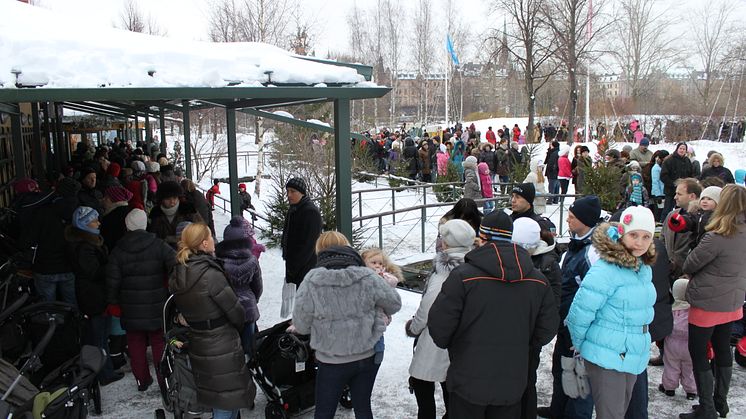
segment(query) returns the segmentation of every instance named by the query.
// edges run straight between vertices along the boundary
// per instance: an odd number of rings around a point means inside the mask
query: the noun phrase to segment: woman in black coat
[[[128,231],[120,240],[110,255],[106,271],[107,283],[107,302],[121,310],[121,323],[126,335],[132,369],[139,391],[145,391],[153,382],[147,362],[146,352],[149,340],[160,389],[164,390],[163,381],[158,366],[164,347],[162,324],[163,306],[169,295],[165,281],[171,269],[175,264],[175,251],[167,244],[152,233],[145,231],[147,224],[147,216],[143,210],[133,208],[124,219]]]
[[[123,378],[123,373],[114,371],[112,361],[109,355],[108,340],[109,319],[107,315],[107,307],[105,297],[105,269],[107,262],[107,252],[100,231],[99,213],[91,207],[82,206],[75,209],[72,218],[72,225],[66,227],[64,234],[67,245],[67,253],[75,275],[75,287],[78,306],[81,312],[87,316],[86,327],[84,338],[86,344],[96,346],[104,350],[107,355],[104,365],[98,376],[100,384],[105,385]]]
[[[215,245],[210,229],[203,223],[194,223],[187,226],[181,234],[180,247],[176,257],[177,262],[169,281],[169,289],[174,294],[175,304],[190,329],[189,356],[197,390],[198,403],[213,408],[213,418],[236,418],[239,409],[252,406],[253,398],[250,391],[250,377],[244,358],[239,333],[245,322],[244,311],[237,296],[229,285],[222,267],[213,256]]]
[[[688,178],[694,176],[694,169],[691,161],[687,155],[687,144],[682,142],[677,144],[675,151],[664,160],[661,166],[661,170],[660,179],[664,184],[665,204],[663,214],[668,214],[673,208],[675,203],[674,198],[676,187],[676,180],[683,178]]]

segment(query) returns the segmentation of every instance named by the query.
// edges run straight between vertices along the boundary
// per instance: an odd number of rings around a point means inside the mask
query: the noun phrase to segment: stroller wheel
[[[265,410],[265,419],[286,419],[289,417],[280,403],[271,402],[266,405]]]
[[[164,410],[162,409],[156,409],[154,413],[154,418],[157,419],[166,419],[166,415]]]
[[[95,415],[102,415],[102,406],[100,386],[97,380],[91,388],[91,396],[93,403]]]
[[[349,387],[345,386],[339,402],[341,406],[347,409],[352,409],[353,407],[350,391]]]

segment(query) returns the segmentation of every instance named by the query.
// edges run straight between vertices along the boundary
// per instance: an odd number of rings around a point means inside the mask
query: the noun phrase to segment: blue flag
[[[452,41],[450,35],[447,35],[447,43],[446,48],[447,46],[447,51],[450,53],[452,60],[456,66],[460,65],[458,58],[454,49]]]

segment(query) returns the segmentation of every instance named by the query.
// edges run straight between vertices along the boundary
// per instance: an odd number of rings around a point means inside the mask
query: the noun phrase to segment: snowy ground
[[[374,390],[372,403],[375,417],[396,419],[416,417],[416,401],[407,389],[408,369],[412,353],[412,341],[404,333],[404,323],[415,313],[421,295],[401,290],[402,310],[396,315],[385,335],[387,350]],[[384,247],[400,263],[433,257],[437,220],[448,208],[429,211],[425,230],[426,252],[420,252],[421,231],[418,211],[401,215],[394,226],[390,219],[384,219]],[[133,377],[128,373],[124,379],[103,389],[104,405],[104,418],[140,418],[151,417],[155,408],[160,408],[160,398],[156,387],[144,393],[137,392]],[[278,249],[271,249],[260,258],[264,278],[265,290],[259,306],[262,317],[259,321],[259,328],[266,328],[279,322],[280,298],[285,268]],[[675,418],[680,413],[688,410],[692,402],[686,400],[680,388],[672,399],[657,391],[663,367],[649,367],[649,414],[651,418]],[[742,144],[727,144],[702,141],[692,143],[699,156],[705,156],[708,150],[715,149],[724,153],[727,167],[733,171],[746,167],[746,146]],[[729,417],[746,417],[746,372],[736,365],[729,398],[731,410]],[[547,405],[551,396],[551,343],[543,350],[537,386],[540,405]],[[387,210],[391,205],[391,191],[363,194],[363,214],[374,214]],[[414,191],[396,193],[396,207],[401,208],[422,204],[422,194]],[[257,397],[255,410],[242,412],[242,417],[264,418],[265,397],[260,392]],[[220,239],[230,214],[215,210],[215,225]],[[367,246],[378,245],[377,221],[372,221],[369,226]],[[239,151],[254,149],[252,136],[239,136]],[[244,167],[239,167],[239,176],[255,175],[257,162],[252,161],[247,172]],[[558,206],[548,208],[549,216],[558,224],[565,221],[560,219]],[[253,201],[259,212],[263,212],[265,200],[269,194],[265,193]],[[336,418],[354,418],[352,412],[339,408]],[[227,176],[227,162],[214,172],[214,177]],[[353,186],[353,190],[374,189],[376,184],[358,184]],[[228,185],[221,185],[224,197],[229,198]],[[672,151],[673,144],[650,147],[654,150],[664,147]],[[356,194],[354,200],[353,217],[358,211]],[[434,195],[428,194],[427,203],[435,202]],[[209,186],[210,179],[200,182],[203,187]],[[379,182],[378,187],[387,187],[385,182]],[[658,352],[653,345],[651,350],[654,356]],[[442,401],[438,393],[438,404],[442,407]],[[308,413],[301,418],[311,418],[312,414]],[[595,146],[591,144],[591,151],[595,153]],[[616,144],[620,150],[624,144]]]

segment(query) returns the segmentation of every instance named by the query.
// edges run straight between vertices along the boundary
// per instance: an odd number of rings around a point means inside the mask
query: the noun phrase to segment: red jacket
[[[494,132],[495,131],[489,130],[486,133],[486,138],[488,142],[494,146],[496,143],[496,136]]]
[[[559,170],[558,173],[558,178],[563,178],[572,179],[573,177],[571,163],[567,155],[559,156],[558,163]]]

